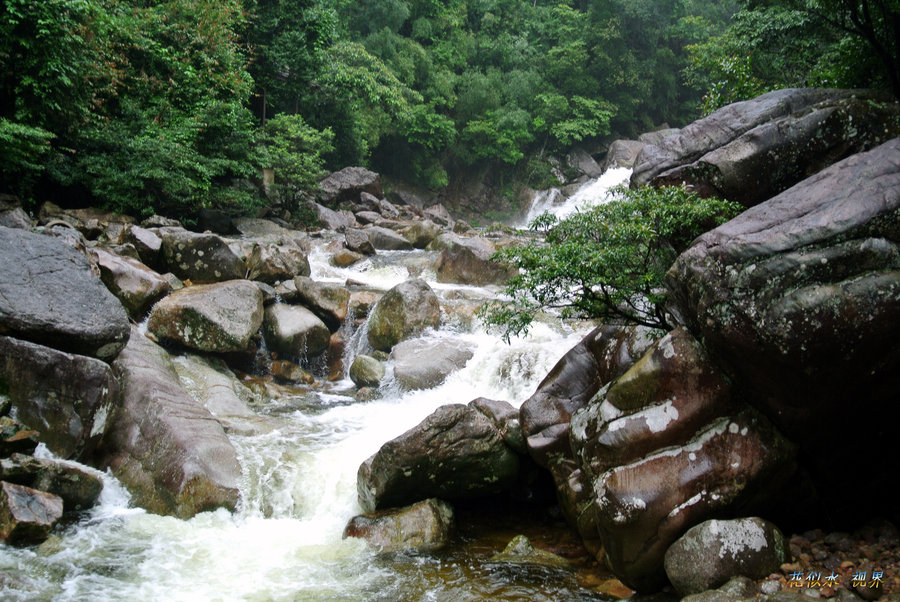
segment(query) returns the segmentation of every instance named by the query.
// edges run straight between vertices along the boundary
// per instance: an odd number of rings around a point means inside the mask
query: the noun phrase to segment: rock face
[[[440,326],[440,307],[437,297],[427,283],[419,279],[411,279],[392,288],[377,302],[370,315],[368,323],[368,341],[376,350],[389,351],[398,342],[416,336],[428,328]]]
[[[97,248],[92,251],[100,271],[101,280],[107,287],[119,300],[132,318],[140,319],[150,308],[157,301],[169,293],[172,287],[166,278],[135,259],[114,254],[103,249]]]
[[[24,341],[0,336],[0,389],[8,395],[19,420],[40,433],[41,440],[56,454],[64,458],[81,457],[90,454],[106,430],[110,412],[118,396],[118,384],[108,364],[94,358],[66,353]]]
[[[103,484],[99,477],[73,465],[55,460],[40,459],[21,454],[13,454],[12,457],[0,459],[0,480],[26,486],[31,488],[58,496],[63,500],[65,512],[88,509],[96,503],[103,489]]]
[[[376,173],[361,167],[347,167],[331,174],[319,182],[319,197],[324,203],[335,204],[344,201],[357,201],[363,191],[380,198],[383,194],[380,176]]]
[[[28,544],[39,543],[47,538],[51,530],[63,512],[63,500],[57,496],[12,483],[0,482],[0,540],[12,544]]]
[[[186,287],[173,293],[155,305],[150,315],[148,330],[161,339],[170,340],[199,351],[214,352],[242,351],[247,348],[250,338],[259,328],[263,319],[263,305],[262,294],[257,286],[245,279],[221,283]]]
[[[319,355],[328,348],[330,339],[330,332],[326,325],[314,314],[305,307],[276,303],[265,309],[264,333],[266,341],[270,348],[284,354],[294,357],[313,357]]]
[[[392,509],[353,517],[345,528],[343,538],[351,537],[362,538],[379,549],[383,553],[406,551],[418,551],[423,552],[439,550],[448,544],[454,529],[454,513],[449,504],[438,499],[431,498],[404,508]]]
[[[448,499],[471,498],[503,491],[516,480],[519,468],[519,457],[504,444],[501,434],[486,417],[475,409],[462,405],[454,404],[440,407],[417,426],[385,444],[360,466],[358,474],[358,493],[361,507],[368,512],[380,508],[405,505],[429,497]]]
[[[98,458],[99,467],[108,467],[132,494],[134,503],[153,513],[189,518],[197,513],[221,507],[233,509],[237,502],[241,472],[235,451],[220,425],[211,414],[184,391],[165,351],[135,331],[128,346],[113,365],[122,385],[122,401],[113,414],[111,425]]]
[[[235,253],[224,239],[214,234],[199,234],[180,229],[169,229],[162,233],[162,252],[169,270],[182,279],[188,279],[195,283],[218,282],[244,278],[247,272],[247,267],[242,258]]]
[[[739,575],[753,579],[761,579],[778,570],[781,565],[791,559],[784,536],[775,525],[760,518],[753,517],[733,520],[708,520],[690,529],[670,547],[665,556],[665,565],[667,576],[680,595],[685,596],[720,587],[733,577]]]
[[[74,353],[110,360],[123,348],[129,337],[128,317],[121,305],[92,272],[86,258],[60,240],[18,229],[0,227],[0,246],[3,250],[3,259],[0,263],[0,333]]]
[[[394,374],[401,387],[409,390],[428,389],[439,385],[453,372],[463,367],[473,354],[469,346],[461,341],[449,339],[413,339],[400,342],[392,348],[391,356],[394,361]]]
[[[724,197],[749,207],[765,200],[838,160],[873,147],[900,134],[900,108],[894,103],[879,102],[869,94],[844,90],[792,89],[772,92],[752,100],[730,105],[686,127],[677,134],[644,149],[637,160],[632,182],[659,185],[687,183],[704,194]]]
[[[886,426],[900,418],[900,409],[894,401],[900,381],[900,139],[895,139],[873,150],[843,160],[699,238],[676,262],[665,279],[676,309],[710,353],[747,393],[752,403],[765,412],[802,449],[813,477],[825,487],[835,516],[877,504],[877,495],[863,500],[849,491],[843,493],[829,484],[828,475],[847,470],[873,487],[888,486],[891,478],[875,466],[858,466],[855,457],[879,457],[896,449],[894,430]],[[851,399],[858,415],[878,415],[878,422],[865,429],[848,429],[844,421],[834,419]]]
[[[438,282],[445,282],[483,286],[489,284],[502,284],[517,273],[517,268],[490,260],[496,249],[485,240],[478,238],[451,237],[444,235],[446,247],[442,250],[436,266]]]

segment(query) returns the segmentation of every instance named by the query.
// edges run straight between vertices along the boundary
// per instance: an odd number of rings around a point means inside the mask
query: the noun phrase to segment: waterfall
[[[530,222],[543,213],[547,211],[561,220],[578,210],[585,209],[593,205],[607,201],[609,189],[620,184],[627,184],[633,171],[629,168],[614,168],[606,171],[598,178],[587,181],[572,195],[566,199],[559,189],[553,188],[536,193],[523,225],[527,226]]]

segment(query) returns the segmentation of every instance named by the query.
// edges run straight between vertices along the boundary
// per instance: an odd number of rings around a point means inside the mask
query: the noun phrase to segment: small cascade
[[[582,185],[571,197],[564,198],[561,192],[555,188],[538,192],[535,196],[525,222],[524,227],[541,214],[548,212],[554,215],[559,219],[563,219],[575,212],[609,200],[609,190],[617,185],[627,184],[633,171],[628,168],[614,168],[606,171],[598,178],[590,180]]]

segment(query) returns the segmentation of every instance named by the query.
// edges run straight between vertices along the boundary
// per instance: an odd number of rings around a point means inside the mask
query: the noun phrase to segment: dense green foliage
[[[704,114],[736,100],[747,99],[774,88],[811,86],[882,89],[900,99],[900,2],[896,0],[741,0],[741,9],[725,32],[688,48],[691,59],[686,74],[689,84],[707,92],[704,101]]]
[[[539,187],[550,171],[542,157],[566,153],[574,144],[591,148],[611,135],[631,135],[666,122],[678,126],[696,117],[703,92],[707,110],[779,85],[877,85],[897,91],[897,0],[530,0],[334,0],[0,0],[0,192],[12,191],[26,199],[43,196],[81,199],[132,213],[189,214],[204,206],[241,209],[261,198],[246,181],[258,181],[261,168],[276,168],[279,194],[292,201],[299,190],[311,187],[323,171],[357,163],[438,189],[463,172],[492,170],[502,183],[530,178]]]
[[[635,189],[620,188],[614,191],[612,200],[558,221],[548,213],[536,219],[531,227],[547,230],[544,240],[502,250],[494,256],[519,268],[520,274],[508,282],[504,292],[511,300],[487,305],[481,313],[486,323],[501,327],[506,337],[526,331],[539,310],[561,309],[563,317],[583,317],[670,329],[665,309],[667,294],[662,285],[663,276],[675,259],[695,237],[738,214],[742,209],[738,204],[713,198],[702,198],[679,187],[645,188]]]

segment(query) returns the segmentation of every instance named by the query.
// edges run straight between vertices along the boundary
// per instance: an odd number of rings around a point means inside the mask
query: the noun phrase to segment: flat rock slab
[[[0,226],[0,248],[3,258],[0,262],[0,333],[74,353],[110,360],[115,357],[127,342],[129,334],[128,317],[123,307],[92,271],[86,257],[56,238]]]

